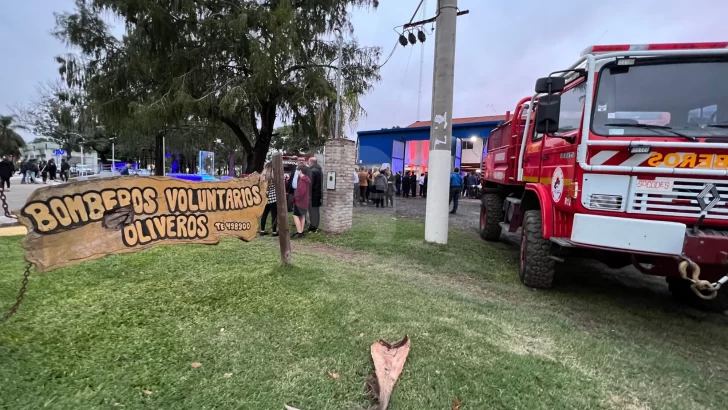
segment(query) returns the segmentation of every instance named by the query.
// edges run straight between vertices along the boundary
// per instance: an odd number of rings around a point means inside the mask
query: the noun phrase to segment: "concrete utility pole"
[[[425,236],[425,241],[433,243],[446,244],[448,239],[449,197],[449,179],[451,163],[452,133],[452,118],[457,11],[457,0],[439,0],[437,10],[435,56],[433,82],[433,90],[428,177],[428,191],[426,207]]]
[[[337,79],[337,89],[336,110],[336,114],[334,136],[335,140],[339,138],[340,121],[340,117],[341,107],[340,102],[341,98],[342,78],[343,52],[343,36],[341,30],[336,29],[338,36],[338,56]]]

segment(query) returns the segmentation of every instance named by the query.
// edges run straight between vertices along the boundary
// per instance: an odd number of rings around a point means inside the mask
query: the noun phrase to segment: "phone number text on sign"
[[[249,222],[215,222],[215,228],[219,231],[223,231],[227,230],[234,231],[247,231],[252,228],[252,224]]]

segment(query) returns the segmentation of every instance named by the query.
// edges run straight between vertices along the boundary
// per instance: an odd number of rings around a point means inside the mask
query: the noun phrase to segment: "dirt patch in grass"
[[[651,407],[645,403],[641,402],[639,399],[629,396],[613,395],[606,400],[606,404],[609,408],[617,410],[651,410]]]
[[[340,261],[346,261],[356,263],[361,263],[371,256],[359,252],[322,243],[298,242],[293,244],[293,253],[299,252],[314,253],[321,254]],[[277,246],[277,242],[273,245]]]

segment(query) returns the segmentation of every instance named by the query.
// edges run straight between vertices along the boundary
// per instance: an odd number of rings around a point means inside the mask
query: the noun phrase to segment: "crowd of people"
[[[21,176],[21,184],[37,184],[42,183],[46,184],[49,180],[55,182],[60,176],[60,181],[67,182],[69,178],[70,164],[63,158],[60,167],[56,164],[55,159],[46,160],[30,159],[21,161],[17,167],[8,157],[4,157],[0,162],[0,183],[5,190],[9,191],[11,187],[10,182],[11,177],[18,171]]]
[[[377,168],[367,171],[364,167],[354,171],[354,204],[368,204],[370,202],[378,208],[393,207],[396,181],[396,177],[392,175],[390,168],[381,169]]]
[[[307,233],[315,233],[319,231],[320,217],[320,209],[323,203],[323,172],[316,157],[310,157],[307,162],[303,159],[299,159],[295,169],[285,175],[287,211],[293,214],[296,232],[292,233],[291,238],[296,239],[304,238]],[[272,163],[268,162],[265,166],[263,174],[268,180],[267,202],[262,215],[259,234],[263,236],[268,234],[266,227],[269,214],[271,218],[272,236],[278,236],[277,209],[278,199],[275,190],[275,186],[272,176]]]
[[[377,208],[394,207],[394,197],[413,198],[419,197],[426,198],[428,190],[428,172],[418,173],[414,171],[398,171],[394,176],[388,167],[380,171],[377,167],[367,170],[364,166],[354,170],[354,205],[363,205],[374,204]],[[457,212],[458,199],[462,197],[477,198],[479,194],[480,179],[475,172],[462,174],[456,167],[450,177],[450,186],[449,201],[454,203],[452,213]]]

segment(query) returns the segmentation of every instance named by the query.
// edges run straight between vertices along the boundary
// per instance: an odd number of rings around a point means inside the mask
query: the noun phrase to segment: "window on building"
[[[474,149],[474,145],[473,141],[467,140],[463,140],[462,143],[462,150]]]

